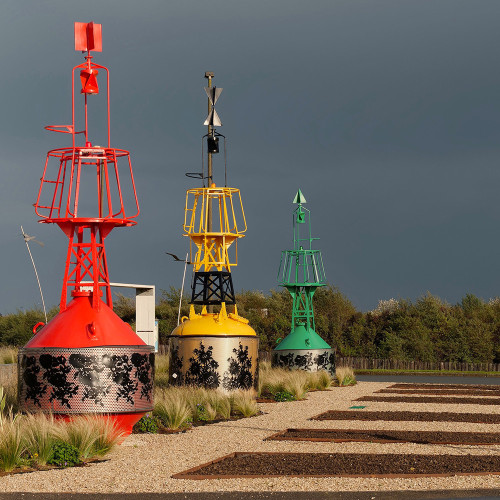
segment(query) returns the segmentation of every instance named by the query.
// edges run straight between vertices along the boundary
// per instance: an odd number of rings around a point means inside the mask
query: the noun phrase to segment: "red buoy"
[[[139,208],[129,151],[110,147],[109,72],[107,68],[92,62],[91,50],[102,51],[101,25],[90,23],[75,23],[75,49],[87,51],[85,62],[72,69],[72,125],[47,125],[46,130],[67,133],[72,136],[72,146],[48,151],[35,208],[41,222],[57,224],[69,239],[59,313],[46,325],[37,324],[34,329],[34,336],[19,352],[19,397],[22,410],[50,412],[65,417],[77,414],[98,413],[114,418],[120,430],[128,435],[142,415],[153,409],[154,352],[152,346],[146,345],[134,331],[114,313],[104,241],[114,227],[135,226]],[[98,94],[99,90],[96,77],[101,69],[106,76],[107,102],[107,147],[92,145],[88,132],[88,94]],[[79,69],[84,103],[85,128],[78,132],[75,125],[75,74]],[[84,145],[77,145],[78,135],[82,135]]]

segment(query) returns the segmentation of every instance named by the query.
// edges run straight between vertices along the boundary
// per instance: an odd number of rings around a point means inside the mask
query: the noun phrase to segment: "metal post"
[[[212,157],[212,153],[209,152],[207,147],[208,162],[208,170],[207,177],[208,187],[210,188],[213,182]],[[205,77],[208,81],[207,87],[210,88],[212,87],[212,79],[215,73],[206,71],[205,73]],[[208,231],[211,232],[212,228],[212,208],[210,204],[208,211]],[[212,105],[209,98],[208,101],[208,114],[210,115],[212,109]],[[209,123],[208,128],[208,136],[210,137],[212,133],[212,127]]]
[[[182,300],[184,288],[185,279],[186,271],[188,260],[189,253],[186,253],[186,255],[184,263],[185,263],[183,276],[181,290],[179,302],[178,312],[177,325],[180,325],[180,316],[181,312]]]
[[[213,182],[212,159],[212,155],[207,146],[207,151],[208,159],[207,163],[208,167],[207,178],[207,185],[209,189]],[[209,196],[207,199],[208,203],[207,224],[207,231],[208,233],[212,232],[212,204]],[[212,79],[215,73],[207,71],[205,73],[205,77],[208,81],[207,87],[212,88]],[[208,115],[210,116],[212,109],[212,105],[209,98],[208,100]],[[212,133],[212,127],[209,123],[208,128],[208,137],[210,137]],[[208,312],[211,313],[213,312],[213,306],[208,306]]]
[[[104,213],[104,161],[101,160],[99,163],[99,187],[100,191],[99,210],[99,218],[102,218]]]

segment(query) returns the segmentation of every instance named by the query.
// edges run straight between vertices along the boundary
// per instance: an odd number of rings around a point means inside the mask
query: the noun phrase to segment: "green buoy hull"
[[[293,329],[289,335],[286,336],[274,350],[302,350],[331,349],[331,346],[325,341],[312,329],[306,329],[303,325],[299,325]]]

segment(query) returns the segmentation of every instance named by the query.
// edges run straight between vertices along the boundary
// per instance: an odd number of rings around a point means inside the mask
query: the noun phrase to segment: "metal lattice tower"
[[[299,325],[303,326],[308,330],[315,330],[314,316],[312,299],[317,288],[325,285],[326,281],[321,253],[321,251],[312,249],[313,241],[320,238],[313,238],[311,231],[310,211],[302,205],[307,201],[299,188],[293,202],[298,205],[293,214],[293,229],[294,241],[293,250],[286,250],[282,252],[280,266],[278,274],[278,283],[288,289],[293,298],[292,331]]]
[[[190,239],[190,260],[193,264],[194,274],[192,289],[192,303],[206,305],[235,304],[234,292],[231,275],[231,267],[237,265],[237,240],[243,237],[246,230],[246,223],[239,189],[226,187],[217,187],[213,183],[211,187],[188,189],[186,196],[184,227],[184,232]]]

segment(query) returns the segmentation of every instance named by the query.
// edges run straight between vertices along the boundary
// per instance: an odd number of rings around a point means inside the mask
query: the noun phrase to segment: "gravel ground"
[[[201,481],[172,479],[171,475],[237,451],[316,452],[341,453],[393,453],[473,455],[499,455],[500,446],[428,445],[405,443],[378,444],[374,443],[324,443],[273,441],[262,441],[271,434],[290,428],[332,428],[332,421],[308,421],[310,417],[331,409],[344,410],[355,404],[355,399],[391,385],[387,383],[361,382],[356,386],[311,393],[306,401],[275,404],[258,404],[265,414],[257,417],[196,428],[186,433],[171,435],[132,435],[110,455],[108,461],[86,467],[14,475],[1,478],[1,491],[6,492],[79,492],[83,493],[144,492],[303,491],[383,491],[406,490],[460,490],[491,489],[500,491],[500,476],[461,476],[442,478],[416,478],[394,479],[362,478],[279,478],[207,480]],[[335,428],[424,430],[496,432],[498,425],[442,422],[389,422],[335,421]],[[470,404],[465,405],[447,404],[421,404],[369,402],[366,409],[376,411],[390,410],[409,411],[445,411],[479,413],[484,412],[485,406]],[[500,413],[500,406],[488,406],[488,413]]]

